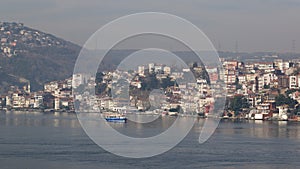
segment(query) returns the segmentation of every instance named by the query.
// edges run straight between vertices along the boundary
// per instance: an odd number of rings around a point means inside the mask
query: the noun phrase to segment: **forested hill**
[[[50,34],[46,33],[27,27],[20,23],[16,23],[0,22],[0,48],[1,46],[0,55],[0,89],[2,92],[6,90],[9,85],[21,85],[29,81],[30,81],[33,90],[38,90],[42,88],[44,83],[49,81],[63,79],[71,76],[73,71],[73,67],[81,47]]]

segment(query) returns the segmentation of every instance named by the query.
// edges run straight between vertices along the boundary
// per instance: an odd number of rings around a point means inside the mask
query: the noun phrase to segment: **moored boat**
[[[207,114],[203,112],[198,112],[197,115],[202,118],[206,118],[207,116]]]
[[[109,114],[105,116],[105,120],[108,122],[120,122],[125,123],[127,121],[127,117],[126,119],[125,115],[115,113],[113,114]]]
[[[171,116],[178,116],[178,112],[168,112],[168,115]]]

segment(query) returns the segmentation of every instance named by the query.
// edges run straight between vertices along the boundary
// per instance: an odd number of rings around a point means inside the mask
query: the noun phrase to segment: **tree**
[[[292,110],[293,114],[298,115],[300,112],[300,105],[297,105],[295,109],[293,111]]]
[[[297,101],[290,98],[291,97],[286,97],[285,95],[281,94],[279,94],[279,95],[275,97],[275,100],[276,106],[281,106],[287,104],[285,105],[289,105],[289,108],[294,108],[294,106],[298,103]]]
[[[172,80],[168,75],[168,77],[161,80],[161,87],[164,89],[168,88],[166,87],[174,86],[175,82],[176,81],[172,81]]]
[[[236,89],[241,89],[243,87],[241,86],[243,85],[239,84],[239,80],[236,76],[235,86],[236,84]]]
[[[96,83],[100,83],[104,80],[103,79],[104,74],[101,72],[97,72],[95,81]]]
[[[244,96],[240,95],[236,96],[234,96],[234,97],[231,101],[230,99],[229,105],[230,103],[229,108],[229,109],[235,112],[235,116],[236,114],[237,116],[242,109],[243,108],[249,108],[249,103],[248,103],[246,98]]]
[[[270,89],[270,85],[268,85],[264,84],[264,89]]]
[[[193,68],[198,67],[198,63],[197,62],[193,62],[192,67]]]
[[[298,91],[299,93],[300,91],[300,89],[290,89],[285,92],[286,96],[288,96],[293,93]]]
[[[107,92],[107,84],[105,83],[100,83],[96,85],[95,89],[95,93],[98,95],[105,94],[103,93]]]

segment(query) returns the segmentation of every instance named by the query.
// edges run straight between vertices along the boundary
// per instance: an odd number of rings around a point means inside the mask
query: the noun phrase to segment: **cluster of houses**
[[[188,76],[194,76],[192,72],[197,72],[197,74],[201,74],[204,68],[196,66],[189,68],[185,68],[173,67],[161,64],[149,63],[150,64],[138,66],[136,70],[117,70],[113,72],[101,72],[102,76],[100,81],[97,81],[98,84],[94,84],[95,80],[83,75],[74,75],[73,80],[76,83],[75,88],[83,84],[87,91],[96,85],[100,86],[104,86],[100,93],[96,96],[86,92],[75,93],[75,99],[81,102],[81,111],[95,111],[100,107],[101,110],[105,110],[122,111],[127,110],[152,111],[156,112],[174,110],[191,114],[197,114],[206,110],[205,106],[214,102],[210,88],[206,79],[200,77],[195,80],[188,80]],[[160,90],[157,92],[152,92],[156,90]],[[154,82],[161,85],[153,84]],[[218,72],[210,72],[215,74]]]
[[[73,107],[74,107],[73,103],[72,90],[72,78],[68,78],[68,79],[60,81],[55,81],[44,84],[44,91],[32,92],[30,90],[30,82],[22,88],[15,86],[11,86],[9,90],[6,95],[0,96],[0,108],[8,110],[32,110],[55,111],[73,111]]]
[[[286,97],[288,97],[300,103],[299,97],[300,81],[300,60],[292,60],[286,61],[282,59],[276,59],[272,62],[259,62],[245,63],[234,60],[229,60],[221,59],[224,67],[224,80],[226,84],[228,98],[232,98],[238,96],[243,96],[247,101],[249,105],[249,108],[245,109],[241,112],[246,118],[263,120],[268,119],[286,120],[289,118],[295,120],[294,114],[290,113],[291,111],[296,109],[297,104],[292,108],[287,105],[276,105],[276,97],[281,94],[286,95],[286,91],[290,91]],[[228,112],[233,115],[234,113]]]
[[[56,46],[63,45],[64,42],[48,34],[46,34],[42,32],[25,27],[23,23],[7,22],[0,22],[0,56],[5,57],[10,57],[14,56],[18,53],[26,51],[26,47],[35,47],[52,46]]]
[[[30,84],[21,88],[12,86],[6,95],[0,97],[0,108],[9,109],[42,109],[46,111],[74,111],[74,102],[78,101],[83,104],[79,107],[84,111],[96,111],[100,109],[115,110],[129,109],[125,106],[130,106],[142,111],[146,111],[152,108],[151,105],[159,104],[156,108],[163,110],[177,109],[179,106],[182,112],[199,113],[208,113],[209,108],[215,101],[213,95],[216,91],[212,90],[211,86],[216,84],[221,80],[225,82],[225,86],[227,91],[226,96],[229,100],[239,96],[243,97],[247,102],[248,106],[236,112],[230,109],[230,104],[225,110],[224,117],[231,117],[238,116],[242,118],[257,119],[259,120],[272,119],[280,120],[297,119],[295,111],[299,107],[300,99],[300,60],[288,60],[276,59],[272,62],[257,62],[245,63],[235,60],[231,60],[221,59],[224,69],[223,74],[218,74],[217,69],[208,67],[195,66],[188,68],[175,68],[165,65],[152,63],[138,66],[136,70],[130,71],[121,70],[102,72],[100,79],[84,74],[76,74],[72,77],[61,81],[55,81],[44,84],[44,91],[34,92],[30,92]],[[151,83],[147,79],[148,75],[154,77],[156,82],[164,83],[168,84],[159,89],[163,93],[147,93],[145,87]],[[289,105],[276,103],[276,99],[279,95],[283,95],[295,101],[294,108]],[[202,74],[205,69],[210,78],[209,82],[204,77],[196,77],[196,82],[185,80],[187,74]],[[95,91],[94,89],[101,91],[93,95],[85,91]],[[74,99],[72,93],[72,88],[75,90]],[[82,92],[77,92],[79,88]],[[124,94],[124,91],[130,94]],[[183,83],[175,83],[175,81],[179,82]]]

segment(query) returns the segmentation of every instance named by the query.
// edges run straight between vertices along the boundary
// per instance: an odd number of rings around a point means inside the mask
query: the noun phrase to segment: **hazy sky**
[[[164,0],[97,0],[28,0],[1,0],[0,7],[0,21],[9,21],[22,22],[26,25],[56,35],[65,39],[82,45],[95,31],[108,22],[121,16],[138,12],[164,12],[180,16],[192,22],[208,35],[216,47],[222,50],[235,51],[236,42],[238,42],[238,51],[258,51],[290,52],[293,48],[292,41],[295,40],[295,50],[300,53],[300,0]]]

